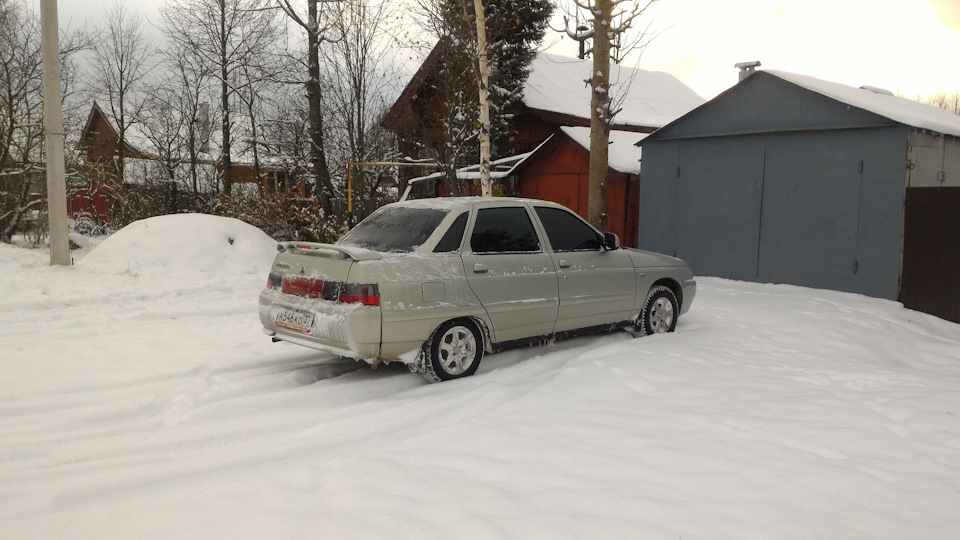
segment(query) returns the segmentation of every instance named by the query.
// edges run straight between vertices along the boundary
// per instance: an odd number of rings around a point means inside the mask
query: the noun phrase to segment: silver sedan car
[[[531,199],[465,197],[406,201],[381,207],[335,243],[282,242],[259,301],[259,315],[265,331],[275,341],[285,341],[372,363],[399,361],[435,382],[473,375],[485,353],[516,344],[542,341],[558,336],[625,327],[638,335],[674,331],[678,317],[688,311],[696,293],[696,283],[688,266],[681,259],[620,246],[616,234],[601,234],[571,210],[554,203]]]

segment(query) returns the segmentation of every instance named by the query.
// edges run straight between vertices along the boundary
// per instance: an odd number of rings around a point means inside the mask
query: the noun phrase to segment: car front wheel
[[[424,365],[425,369],[424,376],[432,382],[439,382],[469,376],[475,373],[481,360],[484,350],[482,334],[474,323],[464,319],[447,322],[438,327],[424,346]]]
[[[641,333],[646,335],[660,333],[672,332],[675,328],[679,311],[676,296],[669,287],[661,285],[652,288],[648,294],[641,312],[639,324]]]

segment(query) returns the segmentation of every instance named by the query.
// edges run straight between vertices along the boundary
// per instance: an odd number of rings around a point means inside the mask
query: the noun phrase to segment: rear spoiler
[[[366,261],[382,259],[382,255],[376,252],[362,248],[357,247],[309,242],[282,242],[277,245],[277,250],[281,252],[289,250],[304,254],[328,258],[343,259],[349,258],[356,261]]]

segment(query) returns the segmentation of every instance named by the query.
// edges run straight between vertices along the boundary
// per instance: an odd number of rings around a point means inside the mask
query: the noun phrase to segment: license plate
[[[313,314],[284,309],[277,312],[274,319],[275,325],[302,333],[308,333],[312,327],[313,323]]]

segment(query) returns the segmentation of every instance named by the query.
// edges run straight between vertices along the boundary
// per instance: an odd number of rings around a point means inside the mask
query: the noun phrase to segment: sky
[[[657,36],[646,48],[639,63],[640,68],[665,71],[673,74],[705,98],[710,99],[737,82],[735,63],[759,60],[762,68],[794,72],[854,86],[869,85],[884,88],[909,97],[960,90],[960,0],[660,0],[652,10],[652,32]],[[81,25],[85,21],[97,22],[110,4],[97,0],[61,0],[59,10],[61,24]],[[556,33],[549,33],[544,45],[552,52],[574,56],[578,45]],[[163,0],[127,0],[126,5],[155,21]]]

